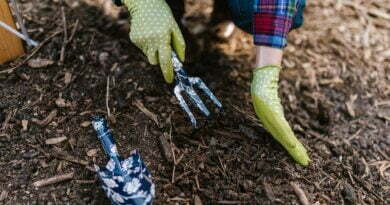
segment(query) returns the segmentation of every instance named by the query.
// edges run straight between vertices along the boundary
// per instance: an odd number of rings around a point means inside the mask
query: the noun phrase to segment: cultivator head
[[[173,51],[172,58],[173,66],[176,74],[175,77],[175,82],[174,93],[179,102],[179,103],[182,108],[187,114],[193,126],[197,128],[197,122],[194,115],[191,111],[188,105],[184,99],[181,93],[184,91],[188,96],[193,104],[198,107],[203,114],[208,118],[212,115],[196,92],[194,87],[199,89],[204,92],[205,95],[210,98],[215,105],[220,111],[222,108],[222,104],[215,96],[206,85],[199,77],[189,77],[183,68],[183,65],[175,53]]]

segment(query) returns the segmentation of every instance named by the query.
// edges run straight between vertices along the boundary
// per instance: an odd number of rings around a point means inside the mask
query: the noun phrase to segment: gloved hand
[[[285,118],[282,106],[278,94],[278,86],[279,74],[281,67],[269,65],[271,66],[266,66],[255,69],[253,79],[251,86],[251,93],[253,101],[253,105],[256,113],[260,120],[263,124],[265,129],[272,134],[272,135],[289,153],[299,164],[306,166],[309,164],[310,160],[304,147],[297,139]]]
[[[130,38],[134,44],[144,52],[151,64],[155,65],[159,64],[160,66],[166,82],[172,83],[174,78],[173,67],[171,58],[172,46],[178,55],[181,61],[184,61],[185,57],[185,41],[178,25],[177,24],[169,7],[165,0],[123,0],[123,2],[127,7],[131,16],[131,25]]]

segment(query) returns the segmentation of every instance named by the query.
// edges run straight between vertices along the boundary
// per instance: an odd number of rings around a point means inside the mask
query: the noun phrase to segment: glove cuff
[[[259,71],[264,70],[268,68],[271,69],[275,69],[279,71],[282,69],[280,66],[274,65],[268,65],[260,67],[254,69],[253,72],[255,74]]]

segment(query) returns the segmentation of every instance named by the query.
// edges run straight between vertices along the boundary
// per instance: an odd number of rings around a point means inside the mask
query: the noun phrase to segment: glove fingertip
[[[163,75],[166,82],[170,84],[172,83],[174,79],[173,68],[174,67],[169,67],[169,65],[162,65],[160,65],[165,67],[163,68],[162,69]]]
[[[163,47],[163,48],[159,50],[159,60],[162,72],[163,72],[164,78],[167,83],[172,83],[174,79],[174,77],[173,66],[171,56],[171,51],[170,47]]]
[[[184,38],[179,28],[177,27],[178,28],[174,30],[172,34],[173,46],[180,60],[183,62],[185,61],[185,52],[186,46]]]
[[[183,62],[185,61],[185,46],[183,47],[176,50],[176,51],[180,60]]]

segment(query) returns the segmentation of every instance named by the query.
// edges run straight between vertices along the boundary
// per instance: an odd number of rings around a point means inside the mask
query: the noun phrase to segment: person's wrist
[[[263,67],[269,65],[281,66],[282,58],[283,54],[283,50],[282,49],[264,46],[256,46],[256,55],[255,68]]]

